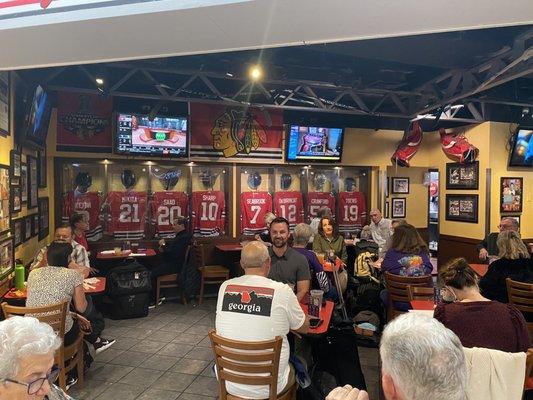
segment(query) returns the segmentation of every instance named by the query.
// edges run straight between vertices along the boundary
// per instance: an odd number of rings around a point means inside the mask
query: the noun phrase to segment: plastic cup
[[[320,264],[324,264],[325,256],[325,254],[323,253],[316,253],[316,255]]]
[[[310,293],[308,308],[308,312],[309,316],[317,318],[319,318],[321,309],[323,296],[324,292],[321,290],[311,290]]]
[[[122,248],[120,247],[114,247],[114,251],[116,255],[120,255],[122,252]]]

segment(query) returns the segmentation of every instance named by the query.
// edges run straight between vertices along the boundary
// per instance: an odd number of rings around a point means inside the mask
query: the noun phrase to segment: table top
[[[117,255],[113,250],[102,251],[97,253],[97,259],[103,260],[107,260],[120,259],[131,257],[137,258],[138,257],[152,257],[156,255],[156,251],[153,249],[145,249],[141,250],[138,250],[135,254],[130,251],[124,251]],[[108,253],[111,252],[113,253]]]
[[[321,325],[316,328],[310,328],[307,334],[314,335],[322,334],[328,331],[331,318],[334,307],[334,303],[331,301],[326,301],[325,305],[321,307],[320,312],[320,318],[323,321]],[[307,316],[308,313],[308,305],[300,303],[302,309]]]
[[[485,264],[469,264],[471,268],[475,271],[478,276],[482,277],[487,273],[489,265]]]
[[[435,304],[433,301],[429,300],[412,300],[410,303],[414,311],[415,310],[434,310],[435,308]]]
[[[326,262],[326,261],[322,264],[323,266],[324,271],[329,272],[334,272],[334,270],[337,271],[339,270],[341,266],[341,260],[337,256],[335,264],[333,264],[330,262]]]
[[[88,278],[84,280],[84,289],[86,294],[96,294],[101,293],[105,291],[106,283],[106,277],[94,277],[92,278]],[[5,294],[4,299],[27,299],[27,293],[26,289],[20,291],[15,288],[12,288]]]
[[[230,252],[237,251],[241,251],[243,247],[241,244],[237,243],[227,243],[225,244],[217,244],[215,247],[219,250],[223,252]]]

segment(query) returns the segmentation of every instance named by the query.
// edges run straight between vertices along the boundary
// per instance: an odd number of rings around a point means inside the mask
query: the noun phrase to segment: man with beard
[[[289,223],[285,218],[277,217],[271,222],[269,230],[272,242],[272,246],[268,248],[271,259],[271,266],[268,278],[280,282],[288,284],[296,293],[297,299],[301,302],[303,298],[309,291],[311,278],[307,260],[303,255],[288,246],[289,234]]]

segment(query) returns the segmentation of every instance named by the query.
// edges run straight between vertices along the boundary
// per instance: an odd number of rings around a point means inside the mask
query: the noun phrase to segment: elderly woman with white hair
[[[16,316],[0,322],[0,400],[39,400],[43,399],[56,400],[67,400],[72,398],[53,384],[59,373],[59,369],[53,365],[55,351],[61,346],[61,341],[50,326],[34,318]]]

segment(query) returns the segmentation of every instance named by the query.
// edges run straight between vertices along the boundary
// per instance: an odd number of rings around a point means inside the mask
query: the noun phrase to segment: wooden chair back
[[[431,287],[419,286],[408,285],[407,290],[408,288],[408,295],[409,301],[416,300],[428,300],[433,301],[434,299],[434,288]]]
[[[533,371],[533,348],[529,348],[527,352],[526,353],[526,369],[525,378],[524,389],[533,389],[533,379],[532,375]]]
[[[386,271],[384,275],[385,279],[385,285],[389,294],[387,313],[387,317],[388,321],[405,312],[394,308],[394,302],[402,302],[407,303],[410,301],[408,291],[408,286],[421,286],[430,287],[432,283],[432,275],[426,275],[419,277],[409,277],[396,275]]]
[[[192,244],[193,251],[193,255],[195,259],[195,264],[198,269],[202,269],[205,265],[204,249],[204,245],[196,242]]]
[[[159,276],[156,281],[156,297],[155,306],[158,307],[161,294],[161,289],[174,288],[179,288],[179,282],[178,284],[179,277],[177,273],[173,274],[170,274]],[[191,251],[191,245],[187,246],[183,263],[184,268],[189,259],[190,249]],[[181,294],[182,303],[186,305],[187,301],[182,289],[182,296]]]
[[[257,342],[244,342],[224,338],[218,335],[211,328],[209,335],[214,353],[220,391],[220,399],[224,400],[235,397],[228,395],[226,388],[226,381],[242,384],[251,385],[269,385],[269,400],[274,400],[278,399],[277,390],[277,385],[280,355],[282,344],[282,338],[279,336],[272,340]]]
[[[507,278],[506,281],[508,296],[509,303],[513,304],[517,309],[523,313],[530,313],[533,315],[533,283],[526,283],[512,280],[511,278]],[[527,324],[529,333],[531,338],[533,338],[533,322],[528,322]]]

